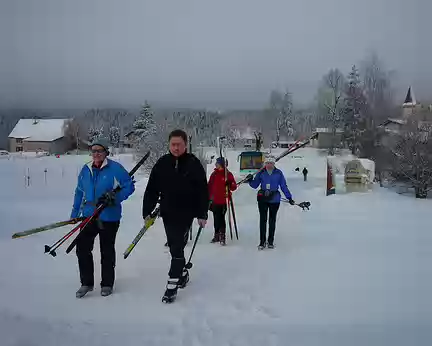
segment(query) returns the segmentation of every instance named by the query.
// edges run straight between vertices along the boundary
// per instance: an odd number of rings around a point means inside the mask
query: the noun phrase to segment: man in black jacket
[[[184,288],[189,280],[189,274],[185,267],[184,249],[187,243],[188,233],[194,218],[198,219],[199,226],[205,227],[208,214],[208,207],[209,199],[206,173],[200,161],[192,154],[186,152],[187,142],[187,134],[181,130],[173,130],[169,136],[169,148],[170,152],[159,159],[151,171],[143,200],[143,219],[147,218],[153,210],[160,198],[160,216],[162,217],[171,254],[171,264],[169,272],[169,277],[165,293],[162,300],[169,303],[175,299],[178,288]]]

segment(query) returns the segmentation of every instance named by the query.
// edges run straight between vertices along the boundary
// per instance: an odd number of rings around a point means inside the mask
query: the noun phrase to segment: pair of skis
[[[28,236],[42,232],[62,227],[68,225],[76,224],[77,223],[84,220],[84,219],[85,218],[81,217],[79,218],[71,219],[63,221],[57,222],[40,227],[20,232],[15,233],[12,235],[12,239],[22,238]]]
[[[106,206],[105,204],[99,204],[96,209],[91,216],[84,218],[80,218],[72,219],[55,223],[41,227],[13,234],[12,237],[14,239],[23,237],[70,224],[80,223],[57,241],[50,246],[45,244],[45,253],[48,253],[54,257],[56,256],[56,250],[70,238],[78,231],[80,232],[78,235],[69,246],[66,251],[66,253],[70,253],[76,245],[79,238],[80,233],[85,229],[87,225],[97,219],[100,214]],[[150,155],[150,151],[149,150],[145,156],[139,161],[129,173],[131,177],[136,173],[143,163],[147,160]],[[117,188],[113,190],[116,193],[120,191],[122,187],[118,186]]]
[[[155,222],[159,215],[160,210],[160,206],[158,206],[149,216],[145,221],[144,225],[142,228],[133,240],[131,244],[128,246],[123,255],[125,260],[127,258],[135,247],[142,237],[147,231]]]

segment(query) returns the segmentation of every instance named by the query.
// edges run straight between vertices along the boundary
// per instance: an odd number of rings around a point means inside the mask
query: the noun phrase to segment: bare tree
[[[283,130],[289,136],[294,136],[293,121],[293,107],[292,94],[288,90],[283,94],[278,91],[273,90],[270,95],[270,111],[271,115],[274,119],[276,132],[276,142],[279,143],[281,136]]]
[[[389,109],[392,109],[393,102],[392,101],[392,95],[391,80],[393,72],[386,69],[383,62],[381,61],[376,53],[371,53],[362,63],[362,67],[361,72],[364,91],[367,103],[366,116],[366,128],[369,129],[373,128],[377,122],[381,122],[387,118]]]
[[[263,136],[262,132],[259,131],[255,131],[254,134],[256,142],[256,151],[261,151],[261,149],[263,142]]]
[[[83,145],[86,150],[89,143],[89,139],[87,127],[83,125],[80,118],[73,118],[65,123],[64,132],[65,137],[69,144],[70,148],[78,150],[83,149]]]
[[[378,57],[376,53],[373,53],[365,59],[362,64],[361,75],[365,101],[363,105],[362,120],[362,130],[361,135],[358,139],[361,156],[373,159],[380,156],[382,149],[376,144],[380,142],[380,135],[378,125],[385,121],[390,114],[394,114],[394,109],[392,99],[391,77],[393,73],[385,68],[384,64]],[[379,167],[377,163],[378,176],[380,176]]]
[[[329,155],[334,155],[334,151],[336,144],[336,134],[338,129],[341,122],[341,116],[343,104],[343,94],[345,83],[343,74],[337,69],[331,69],[328,73],[324,78],[324,84],[330,92],[330,99],[326,101],[324,105],[327,109],[328,120],[331,126],[332,135],[332,139],[331,144],[329,150]]]
[[[403,132],[397,136],[397,142],[394,149],[390,149],[394,156],[392,175],[394,179],[405,182],[414,188],[416,198],[427,198],[428,192],[432,187],[432,142],[430,139],[430,132],[420,128],[417,122],[411,122]]]

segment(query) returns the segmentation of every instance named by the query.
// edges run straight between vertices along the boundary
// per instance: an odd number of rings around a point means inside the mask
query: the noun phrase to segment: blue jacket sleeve
[[[82,184],[83,174],[83,170],[81,170],[80,175],[79,173],[77,185],[75,191],[73,205],[72,211],[70,217],[71,219],[79,217],[83,196],[83,189]]]
[[[282,191],[287,199],[291,199],[292,197],[292,196],[287,186],[286,180],[282,172],[280,172],[280,174],[279,185]]]
[[[254,178],[254,179],[249,182],[249,185],[253,188],[255,189],[258,188],[261,182],[261,172],[258,172]]]
[[[119,165],[116,174],[116,178],[121,188],[120,191],[118,191],[116,195],[116,199],[117,203],[120,203],[128,198],[135,190],[135,186],[133,181],[129,174],[125,169],[123,166]]]

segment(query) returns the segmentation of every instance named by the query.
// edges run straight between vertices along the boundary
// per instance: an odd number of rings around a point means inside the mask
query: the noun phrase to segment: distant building
[[[239,138],[236,142],[241,146],[242,146],[246,149],[251,149],[255,150],[256,144],[256,138],[254,134],[254,130],[253,130],[249,127],[247,127],[244,132],[239,134]]]
[[[421,104],[417,102],[414,93],[413,88],[410,86],[408,90],[406,95],[405,100],[402,106],[402,119],[406,119],[410,118],[414,114],[421,108]]]
[[[332,130],[331,128],[317,128],[315,132],[318,133],[318,138],[312,141],[312,146],[322,149],[327,149],[331,147],[333,142],[335,148],[338,148],[342,146],[342,141],[343,129],[339,128],[336,129],[336,138],[333,139],[333,135]]]
[[[384,134],[381,138],[381,144],[385,146],[394,146],[399,139],[398,135],[402,134],[406,129],[407,123],[416,124],[418,130],[424,132],[426,138],[432,131],[432,106],[425,107],[416,100],[412,87],[410,86],[408,90],[403,104],[402,105],[402,118],[389,118],[378,127],[384,130]]]
[[[132,130],[130,131],[124,135],[124,138],[120,140],[120,146],[124,148],[133,148],[135,143],[136,143],[137,137],[135,130]]]
[[[70,144],[65,135],[64,130],[69,119],[20,119],[11,132],[8,137],[9,143],[9,152],[36,152],[43,151],[52,154],[60,154],[64,153],[70,149]]]

